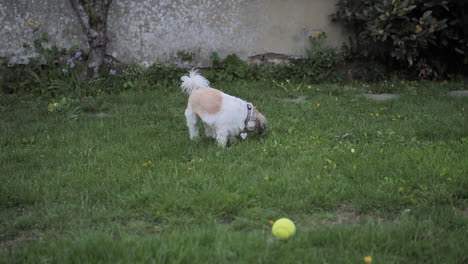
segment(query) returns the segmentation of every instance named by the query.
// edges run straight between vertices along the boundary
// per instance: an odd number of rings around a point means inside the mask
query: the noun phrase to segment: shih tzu
[[[245,139],[248,131],[256,131],[261,135],[267,128],[267,120],[252,104],[241,99],[224,93],[216,89],[209,87],[209,81],[195,70],[190,70],[188,76],[181,77],[182,82],[181,87],[182,91],[188,93],[189,97],[188,101],[188,105],[185,111],[185,115],[191,139],[195,139],[199,138],[199,132],[198,123],[201,118],[205,126],[205,136],[214,138],[220,147],[225,147],[228,141],[236,141],[238,135]]]

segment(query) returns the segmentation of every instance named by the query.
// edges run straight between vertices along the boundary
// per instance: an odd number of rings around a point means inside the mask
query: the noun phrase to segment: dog
[[[191,70],[187,76],[180,77],[182,82],[181,87],[182,91],[189,95],[187,107],[185,111],[186,122],[189,129],[190,139],[195,140],[199,138],[199,131],[198,124],[201,119],[205,126],[205,132],[206,136],[216,139],[218,145],[224,148],[228,141],[235,142],[240,134],[245,140],[246,132],[256,131],[260,134],[263,134],[267,128],[267,120],[252,104],[239,98],[224,93],[209,86],[210,82],[206,78],[199,74],[197,70]]]

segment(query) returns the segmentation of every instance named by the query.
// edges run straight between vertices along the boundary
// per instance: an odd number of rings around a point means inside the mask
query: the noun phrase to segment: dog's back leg
[[[193,112],[190,106],[185,110],[185,113],[188,129],[189,127],[190,139],[194,140],[199,138],[199,130],[198,123],[200,118]]]

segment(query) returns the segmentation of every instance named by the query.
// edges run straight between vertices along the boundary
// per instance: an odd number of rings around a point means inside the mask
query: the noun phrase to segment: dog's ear
[[[263,134],[267,129],[267,121],[265,117],[259,112],[257,112],[256,119],[256,124],[258,131],[259,134]]]

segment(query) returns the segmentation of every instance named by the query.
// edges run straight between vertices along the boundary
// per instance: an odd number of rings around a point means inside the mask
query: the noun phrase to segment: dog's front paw
[[[227,143],[227,139],[226,137],[222,137],[218,136],[217,138],[218,146],[223,147],[221,148],[225,148]]]
[[[190,139],[194,141],[197,141],[201,138],[198,136],[191,136]]]

